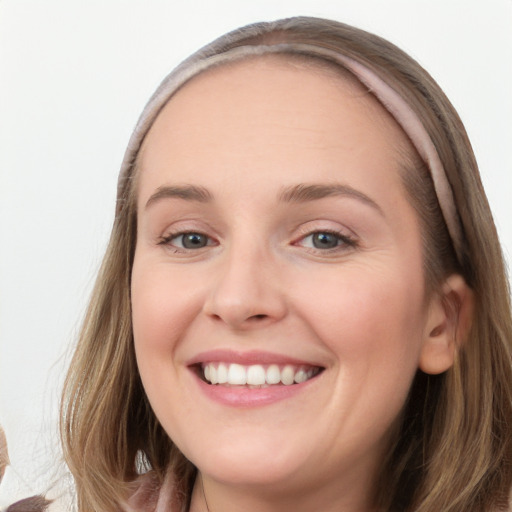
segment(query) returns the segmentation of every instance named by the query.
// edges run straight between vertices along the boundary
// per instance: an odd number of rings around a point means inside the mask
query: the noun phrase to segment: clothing
[[[170,471],[167,473],[161,486],[155,473],[151,471],[140,476],[137,482],[137,489],[131,496],[124,507],[123,512],[183,512],[173,492],[174,486],[174,479]]]

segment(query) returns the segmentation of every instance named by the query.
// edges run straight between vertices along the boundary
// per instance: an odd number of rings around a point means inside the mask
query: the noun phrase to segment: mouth
[[[310,380],[318,375],[323,371],[322,367],[303,365],[287,364],[283,365],[273,364],[257,364],[245,365],[236,363],[220,362],[207,362],[201,363],[196,366],[199,377],[209,385],[231,387],[242,387],[252,389],[260,389],[279,386],[291,386],[301,384]]]

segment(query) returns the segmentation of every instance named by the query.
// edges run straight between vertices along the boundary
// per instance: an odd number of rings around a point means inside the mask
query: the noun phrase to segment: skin
[[[453,345],[448,341],[447,316],[439,295],[426,301],[419,222],[401,183],[399,172],[403,156],[412,150],[405,135],[383,108],[357,85],[330,70],[308,64],[288,63],[277,57],[260,57],[205,72],[184,86],[165,107],[150,130],[139,157],[138,234],[132,278],[133,329],[137,359],[144,387],[157,417],[173,441],[199,469],[210,511],[369,511],[376,473],[418,366],[434,374],[446,370],[453,362]],[[323,368],[323,372],[291,397],[261,406],[233,407],[210,399],[201,389],[188,363],[212,348],[244,354],[257,351],[295,358]],[[283,192],[303,183],[344,186],[343,192],[308,200],[283,200]],[[208,191],[209,201],[157,194],[163,187],[201,186]],[[182,232],[204,233],[208,244],[195,250],[182,247]],[[334,232],[335,248],[315,248],[312,233]],[[190,507],[193,512],[206,510],[204,491],[198,478]]]

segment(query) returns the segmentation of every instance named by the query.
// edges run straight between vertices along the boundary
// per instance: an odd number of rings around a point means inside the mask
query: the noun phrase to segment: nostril
[[[256,314],[258,315],[254,315],[251,317],[249,318],[256,320],[261,320],[267,318],[267,315],[263,314]]]

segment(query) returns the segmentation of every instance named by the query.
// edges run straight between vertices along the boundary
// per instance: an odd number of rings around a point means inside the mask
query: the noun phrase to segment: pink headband
[[[143,140],[161,110],[177,90],[193,77],[205,70],[218,65],[251,56],[279,53],[283,54],[290,53],[322,58],[339,64],[357,77],[375,96],[400,125],[411,141],[420,156],[429,169],[443,216],[453,243],[458,260],[461,261],[463,240],[461,228],[456,209],[452,190],[447,178],[444,168],[433,142],[419,118],[410,106],[399,94],[372,70],[352,58],[322,47],[309,44],[293,43],[269,45],[241,46],[198,60],[186,61],[165,78],[147,104],[140,117],[129,142],[122,164],[118,186],[118,197],[122,197],[121,192],[126,180],[130,178],[133,165]]]

